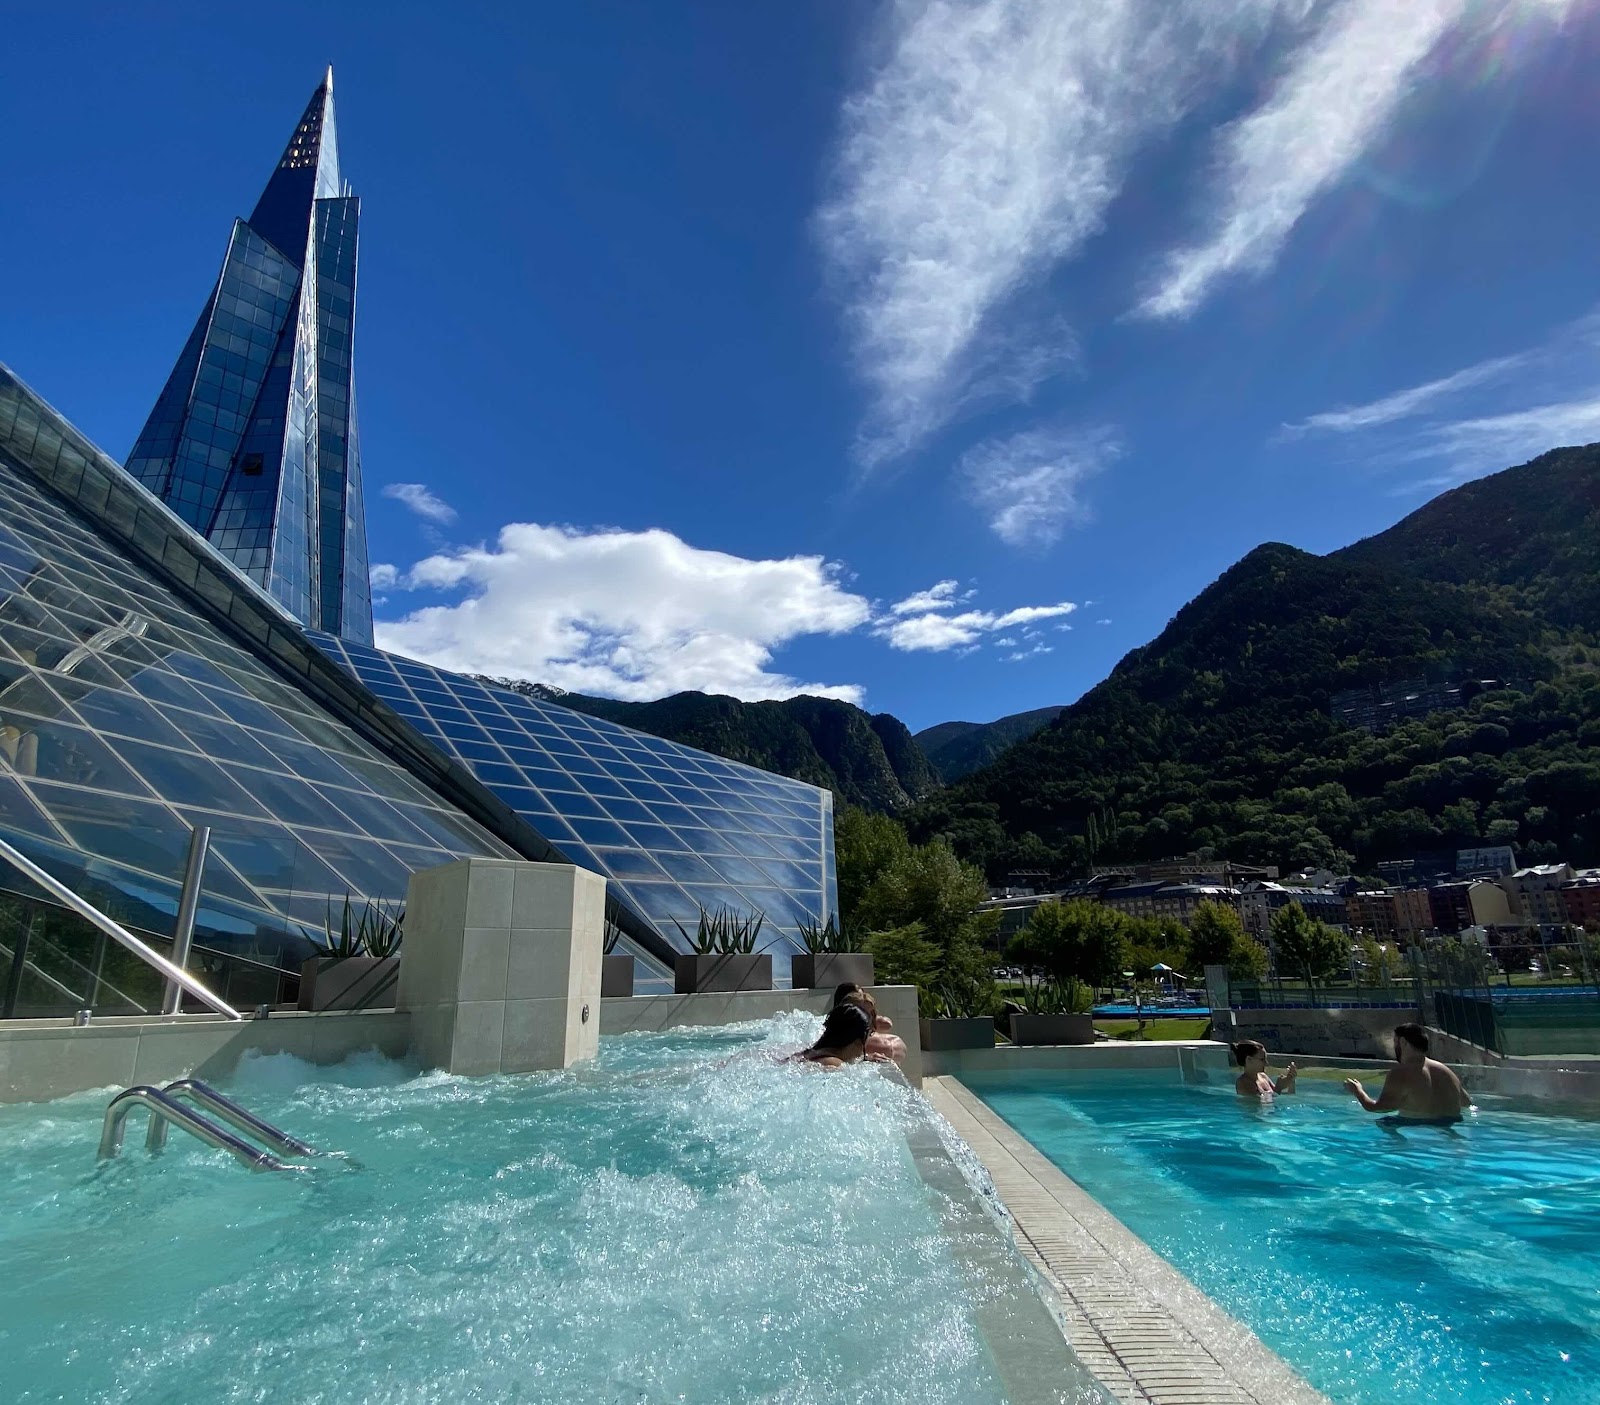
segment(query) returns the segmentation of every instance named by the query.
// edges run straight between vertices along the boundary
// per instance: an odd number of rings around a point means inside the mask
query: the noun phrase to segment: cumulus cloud
[[[413,513],[429,522],[444,525],[454,522],[457,516],[455,509],[436,495],[426,485],[419,483],[396,483],[387,485],[382,490],[383,496],[399,501]]]
[[[1018,637],[1004,633],[1035,621],[1065,617],[1080,608],[1075,602],[1065,601],[1042,605],[1017,607],[1001,612],[969,608],[951,614],[955,600],[968,601],[975,592],[970,590],[958,597],[959,581],[940,581],[936,586],[896,603],[874,623],[873,632],[897,650],[941,652],[974,648],[986,640],[997,647],[1016,646]],[[921,614],[899,609],[907,601],[920,601]],[[1024,630],[1024,638],[1034,631]]]
[[[1089,429],[1034,429],[979,444],[965,453],[956,466],[956,476],[967,498],[983,511],[990,527],[1004,542],[1017,547],[1045,547],[1057,540],[1068,525],[1086,516],[1078,490],[1083,482],[1109,464],[1120,452],[1111,430],[1101,427]]]
[[[369,578],[372,588],[380,591],[394,588],[399,583],[400,573],[395,565],[387,563],[374,563],[369,570]]]
[[[918,614],[952,607],[956,602],[959,583],[953,579],[940,581],[925,590],[916,592],[890,605],[890,612],[895,615]]]
[[[1136,149],[1171,127],[1212,81],[1219,81],[1285,4],[1302,8],[1305,0],[1101,0],[1091,5],[1035,0],[903,0],[889,8],[881,62],[843,108],[832,194],[816,217],[821,243],[844,300],[861,373],[874,395],[874,411],[859,451],[868,469],[913,448],[975,396],[997,393],[1023,399],[1070,354],[1070,335],[1048,319],[1018,332],[994,316],[1020,289],[1072,255],[1099,229]]]
[[[841,586],[837,568],[816,555],[757,560],[696,548],[665,531],[596,531],[515,522],[502,529],[494,545],[454,548],[428,557],[394,580],[399,587],[461,595],[451,603],[429,604],[375,627],[379,646],[453,670],[530,678],[566,689],[640,701],[691,688],[754,700],[807,693],[861,702],[864,690],[857,684],[804,681],[772,668],[775,650],[803,636],[844,634],[864,626],[872,617],[871,603]]]

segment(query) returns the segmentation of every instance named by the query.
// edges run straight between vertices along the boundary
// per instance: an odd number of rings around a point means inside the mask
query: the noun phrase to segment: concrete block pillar
[[[469,1076],[562,1068],[597,1053],[605,882],[601,875],[569,865],[471,858],[411,875],[396,1006],[412,1014],[412,1050],[426,1065]]]

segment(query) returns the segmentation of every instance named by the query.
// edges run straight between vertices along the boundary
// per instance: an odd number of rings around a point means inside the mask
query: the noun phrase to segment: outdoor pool
[[[774,1062],[769,1053],[810,1039],[818,1021],[801,1014],[739,1028],[606,1038],[597,1060],[558,1074],[477,1079],[423,1073],[370,1055],[321,1071],[285,1055],[249,1057],[225,1088],[278,1126],[351,1159],[320,1159],[310,1175],[254,1174],[175,1130],[159,1160],[143,1150],[144,1115],[135,1114],[119,1160],[95,1162],[105,1092],[0,1109],[8,1181],[0,1203],[0,1375],[5,1401],[590,1402],[1097,1402],[1106,1398],[1080,1373],[1046,1313],[1000,1227],[958,1174],[941,1193],[908,1146],[938,1133],[921,1099],[864,1065],[831,1075]],[[1018,1393],[991,1347],[998,1329],[1036,1342],[1050,1390]]]
[[[962,1080],[1067,1174],[1340,1405],[1375,1405],[1430,1400],[1446,1405],[1595,1405],[1600,1386],[1600,1122],[1488,1104],[1460,1130],[1382,1128],[1333,1082],[1302,1080],[1302,1093],[1263,1107],[1239,1100],[1225,1082],[1196,1087],[1113,1073],[1088,1081],[1032,1075]]]

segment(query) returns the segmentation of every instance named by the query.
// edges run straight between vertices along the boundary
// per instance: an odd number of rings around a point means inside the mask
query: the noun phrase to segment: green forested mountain
[[[1436,498],[1392,528],[1333,554],[1336,559],[1380,566],[1430,580],[1498,588],[1509,603],[1560,628],[1600,631],[1600,445],[1556,450],[1520,467],[1467,483]]]
[[[1063,705],[1055,705],[1005,716],[989,723],[954,721],[937,724],[915,734],[915,739],[941,779],[948,783],[962,778],[990,763],[1006,749],[1043,728],[1064,710]]]
[[[1387,532],[1322,558],[1276,543],[1257,548],[1181,610],[1156,640],[1124,657],[1109,677],[1045,728],[970,777],[929,798],[909,815],[914,836],[948,833],[960,852],[991,869],[1052,863],[1071,868],[1207,849],[1246,861],[1367,867],[1384,858],[1482,840],[1516,843],[1524,857],[1600,863],[1600,686],[1596,632],[1600,627],[1600,446],[1561,451],[1441,496]],[[1467,704],[1373,734],[1333,721],[1328,705],[1336,691],[1413,679],[1462,682]]]
[[[521,680],[487,680],[646,732],[835,791],[846,802],[879,811],[898,812],[938,787],[938,777],[905,725],[889,714],[871,715],[849,703],[804,695],[786,700],[746,703],[728,696],[686,692],[651,702],[625,702],[566,692]]]

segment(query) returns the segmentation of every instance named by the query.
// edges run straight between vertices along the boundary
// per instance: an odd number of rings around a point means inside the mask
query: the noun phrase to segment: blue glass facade
[[[0,835],[109,910],[136,913],[144,926],[175,911],[191,826],[207,824],[214,834],[198,928],[205,943],[264,961],[296,963],[346,895],[403,900],[410,872],[468,855],[518,857],[520,852],[454,806],[280,674],[104,533],[106,520],[125,521],[157,560],[176,561],[171,536],[184,530],[151,502],[148,524],[128,513],[126,501],[93,486],[90,464],[49,413],[0,368]],[[73,501],[51,491],[52,472],[81,495]]]
[[[250,220],[236,222],[217,283],[123,471],[0,367],[0,834],[94,901],[171,917],[191,827],[208,824],[214,835],[199,928],[213,945],[292,963],[343,897],[399,899],[412,872],[470,854],[572,862],[607,877],[607,915],[628,950],[663,962],[687,947],[702,910],[761,914],[780,980],[803,923],[825,922],[837,908],[830,792],[374,649],[356,410],[351,366],[360,205],[339,177],[330,74],[313,98]]]
[[[776,937],[775,953],[798,948],[799,924],[824,921],[836,911],[831,793],[467,677],[323,634],[311,637],[398,714],[467,767],[571,862],[604,874],[611,891],[651,925],[669,949],[687,949],[677,924],[693,933],[702,909],[760,913],[767,919],[762,941]]]
[[[339,170],[331,73],[315,92],[249,221],[236,221],[217,283],[126,464],[129,471],[301,622],[362,642],[372,642],[370,589],[352,375],[359,200],[343,186]]]

